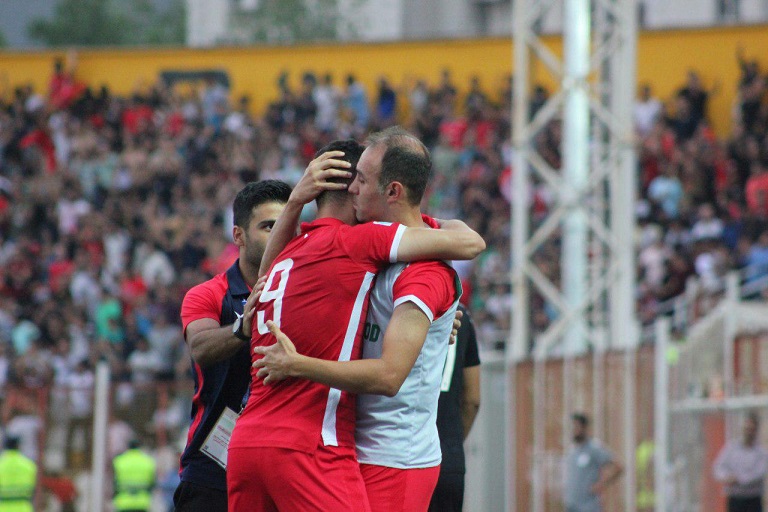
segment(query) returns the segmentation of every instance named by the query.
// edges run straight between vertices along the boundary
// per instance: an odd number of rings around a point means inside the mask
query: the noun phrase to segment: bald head
[[[429,152],[422,142],[401,127],[396,126],[370,135],[367,141],[368,146],[372,148],[383,148],[382,162],[379,177],[379,187],[382,191],[389,183],[396,181],[401,183],[406,190],[409,203],[414,206],[420,204],[426,189],[431,173],[431,160]]]

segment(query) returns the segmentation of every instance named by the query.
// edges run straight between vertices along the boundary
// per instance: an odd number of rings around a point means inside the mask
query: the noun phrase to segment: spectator
[[[675,139],[678,143],[683,143],[691,139],[699,126],[701,119],[694,114],[690,101],[686,96],[680,95],[675,100],[675,109],[673,115],[667,118],[667,123],[674,133]]]
[[[5,427],[5,438],[16,438],[19,442],[19,450],[25,457],[37,463],[40,454],[39,437],[44,426],[42,420],[35,407],[35,396],[21,396],[17,403],[12,417]]]
[[[322,83],[317,85],[313,91],[313,99],[317,107],[317,114],[315,120],[315,126],[320,130],[324,132],[332,132],[337,127],[341,97],[341,92],[333,83],[331,73],[326,73],[323,78]]]
[[[4,441],[4,449],[0,457],[0,498],[3,502],[3,508],[7,510],[17,510],[25,512],[32,510],[32,501],[37,478],[37,466],[34,462],[23,455],[19,450],[19,438],[9,437]]]
[[[661,101],[653,96],[650,84],[645,84],[641,85],[639,96],[635,102],[633,114],[635,129],[638,134],[642,137],[649,135],[655,124],[661,118],[663,107]]]
[[[456,113],[454,112],[457,95],[457,89],[454,84],[452,79],[451,70],[445,67],[441,72],[441,77],[440,82],[435,93],[435,99],[439,106],[444,116],[452,116]]]
[[[684,86],[678,90],[677,95],[680,98],[685,98],[689,104],[691,116],[697,123],[706,119],[707,113],[707,106],[708,100],[711,94],[716,93],[719,89],[719,83],[709,91],[705,89],[697,72],[693,70],[689,70],[687,74],[686,82]]]
[[[759,279],[768,275],[768,229],[760,233],[755,243],[751,245],[745,261],[746,269],[745,276],[749,281],[753,281]]]
[[[665,218],[670,220],[678,218],[680,205],[684,195],[682,186],[671,163],[663,168],[662,174],[652,180],[648,188],[648,198],[659,207]]]
[[[158,352],[153,351],[148,341],[144,338],[139,338],[138,342],[134,350],[128,358],[128,366],[131,372],[132,382],[143,388],[154,382],[155,378],[162,368],[164,362],[162,361]]]
[[[667,245],[665,244],[661,234],[661,230],[659,227],[652,242],[646,247],[641,250],[638,257],[638,261],[641,270],[642,282],[654,290],[660,287],[665,277],[665,271],[667,262],[671,256],[671,252]]]
[[[367,128],[369,121],[369,112],[368,99],[364,88],[357,80],[353,74],[347,75],[347,85],[345,102],[348,113],[352,116],[352,122],[356,130],[361,131]]]
[[[149,512],[152,501],[152,491],[156,485],[157,475],[156,459],[140,449],[140,443],[134,440],[129,443],[129,449],[113,459],[113,465],[115,485],[115,494],[113,500],[113,508],[118,512]]]
[[[702,204],[699,208],[696,222],[692,225],[691,236],[694,241],[719,240],[722,236],[724,228],[723,222],[720,218],[716,217],[716,213],[714,207],[710,204]]]
[[[466,95],[464,108],[468,115],[472,115],[474,113],[478,113],[484,109],[488,101],[486,94],[481,89],[479,76],[471,76],[469,92]]]
[[[379,79],[379,86],[377,106],[377,115],[380,128],[384,128],[395,124],[397,111],[397,96],[395,91],[384,76]]]
[[[746,196],[747,204],[750,213],[756,217],[763,218],[768,217],[768,167],[757,159],[751,163],[751,175],[746,184]]]
[[[173,380],[174,364],[177,359],[176,353],[182,348],[183,341],[178,326],[171,324],[165,314],[161,313],[154,317],[154,322],[147,335],[147,340],[152,352],[158,360],[159,364],[157,370],[160,377],[167,380]]]
[[[612,453],[602,446],[595,440],[589,437],[587,432],[589,421],[585,415],[575,413],[572,417],[573,423],[573,438],[574,444],[566,456],[564,498],[566,512],[599,512],[603,509],[601,503],[601,497],[606,488],[616,480],[623,473],[623,468],[615,461]]]
[[[82,360],[76,365],[75,370],[68,378],[69,398],[68,408],[70,413],[66,446],[68,447],[69,467],[82,468],[88,462],[91,447],[94,377],[87,360]]]
[[[728,512],[761,512],[765,478],[768,473],[768,453],[760,444],[758,439],[759,425],[759,417],[754,413],[750,413],[744,420],[742,439],[728,442],[722,449],[714,462],[713,471],[715,478],[724,484],[728,501],[727,506]]]
[[[409,95],[409,101],[411,113],[415,117],[421,116],[426,113],[429,102],[429,91],[426,82],[423,80],[417,80]]]

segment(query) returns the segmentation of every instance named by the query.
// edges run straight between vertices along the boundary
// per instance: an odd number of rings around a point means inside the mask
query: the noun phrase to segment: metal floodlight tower
[[[506,348],[508,412],[507,416],[506,510],[517,510],[515,485],[526,480],[529,475],[515,474],[515,366],[532,351],[536,366],[533,387],[535,406],[534,459],[544,445],[542,394],[545,390],[543,362],[555,348],[564,358],[563,417],[563,447],[569,442],[569,416],[572,405],[570,359],[591,349],[599,355],[609,348],[627,348],[627,374],[624,380],[626,441],[623,446],[627,472],[624,493],[626,510],[634,510],[634,402],[634,349],[639,340],[634,301],[635,260],[633,243],[636,164],[632,110],[635,93],[637,9],[635,0],[515,0],[512,14],[514,52],[512,257],[515,303],[512,314],[512,337]],[[553,168],[536,149],[537,136],[555,119],[562,121],[561,169]],[[538,35],[540,23],[555,5],[563,10],[563,59]],[[559,85],[533,117],[529,117],[531,91],[546,69]],[[548,328],[534,338],[531,329],[531,299],[537,297],[546,301],[556,313]],[[554,197],[553,207],[544,220],[532,218],[530,204],[534,186],[545,185]],[[560,248],[559,279],[541,270],[539,251],[548,244]],[[531,511],[544,511],[544,477],[533,462]],[[602,370],[593,377],[595,412],[601,412],[603,380]]]

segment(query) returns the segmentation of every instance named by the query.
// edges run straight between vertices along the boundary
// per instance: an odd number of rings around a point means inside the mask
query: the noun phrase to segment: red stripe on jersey
[[[196,362],[194,366],[197,379],[198,387],[197,391],[193,397],[192,402],[196,409],[195,417],[189,429],[187,439],[187,446],[189,446],[200,424],[206,408],[200,399],[202,391],[204,387],[204,379],[202,369]]]

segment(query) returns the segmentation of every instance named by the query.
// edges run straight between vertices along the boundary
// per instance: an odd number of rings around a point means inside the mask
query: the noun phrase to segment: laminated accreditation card
[[[200,450],[226,470],[227,462],[227,451],[230,440],[238,415],[231,409],[226,407],[222,414],[205,440]]]

